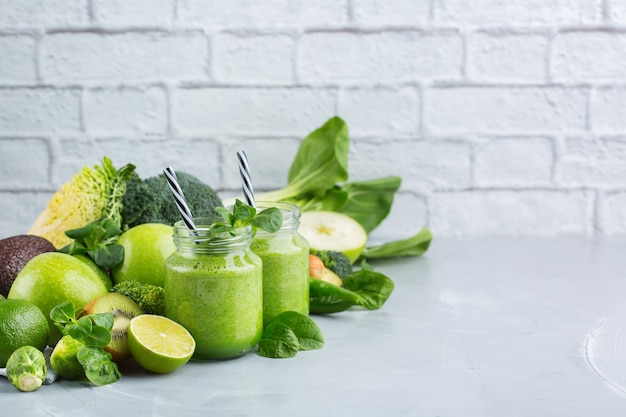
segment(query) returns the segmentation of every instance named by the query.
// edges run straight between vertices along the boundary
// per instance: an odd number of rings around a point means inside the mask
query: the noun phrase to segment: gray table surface
[[[61,381],[32,393],[19,393],[5,380],[0,380],[0,407],[2,416],[211,416],[567,416],[624,416],[626,412],[626,336],[622,330],[626,320],[626,238],[562,238],[484,239],[436,239],[424,257],[382,261],[373,265],[393,279],[397,285],[387,304],[377,311],[352,310],[331,316],[313,316],[325,335],[326,345],[322,350],[301,352],[293,359],[267,359],[252,352],[235,360],[220,362],[191,362],[169,375],[152,375],[133,366],[122,367],[123,379],[112,385],[97,388],[81,382]]]

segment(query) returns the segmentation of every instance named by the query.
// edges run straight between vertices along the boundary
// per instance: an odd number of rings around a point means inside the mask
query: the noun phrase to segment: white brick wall
[[[354,181],[399,174],[404,179],[389,219],[373,233],[376,240],[403,237],[428,224],[436,236],[502,235],[626,234],[626,2],[617,0],[285,0],[266,2],[247,0],[0,0],[0,238],[25,232],[53,193],[85,164],[96,164],[106,154],[118,165],[133,161],[142,176],[156,175],[167,165],[199,175],[227,197],[240,192],[235,151],[247,149],[257,191],[282,187],[300,140],[335,114],[345,118],[351,130],[350,173]]]

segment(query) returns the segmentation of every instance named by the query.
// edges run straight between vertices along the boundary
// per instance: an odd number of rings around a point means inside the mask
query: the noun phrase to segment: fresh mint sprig
[[[250,225],[255,235],[258,228],[272,234],[281,229],[283,220],[281,210],[275,207],[272,207],[259,211],[237,199],[231,211],[224,207],[216,207],[216,211],[221,215],[224,220],[213,223],[210,229],[210,236],[213,237],[223,233],[227,233],[234,236],[237,229]]]

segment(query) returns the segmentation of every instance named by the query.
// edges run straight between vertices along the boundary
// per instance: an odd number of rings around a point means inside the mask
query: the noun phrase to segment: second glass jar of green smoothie
[[[263,267],[263,319],[265,327],[275,317],[285,311],[294,311],[309,315],[309,243],[298,231],[300,220],[300,212],[298,206],[290,203],[268,202],[255,202],[258,211],[272,207],[280,208],[283,218],[282,228],[273,234],[258,229],[250,247],[262,259]]]
[[[165,265],[165,315],[187,328],[196,341],[196,349],[192,359],[207,360],[229,359],[243,355],[256,345],[263,331],[262,282],[262,261],[250,248],[253,230],[248,226],[236,230],[235,236],[226,233],[213,237],[209,236],[209,229],[214,219],[195,219],[196,230],[191,230],[181,221],[174,224],[174,241],[178,250],[168,258]]]

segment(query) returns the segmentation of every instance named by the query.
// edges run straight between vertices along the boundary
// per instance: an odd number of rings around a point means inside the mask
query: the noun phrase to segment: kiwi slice
[[[119,293],[111,292],[98,297],[91,301],[83,310],[83,314],[112,313],[114,319],[114,323],[111,332],[111,341],[105,348],[112,356],[113,361],[118,362],[124,361],[131,356],[128,344],[128,327],[131,319],[144,313],[137,303],[128,297]]]

